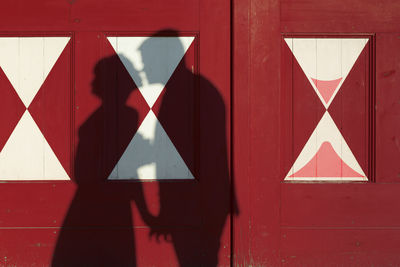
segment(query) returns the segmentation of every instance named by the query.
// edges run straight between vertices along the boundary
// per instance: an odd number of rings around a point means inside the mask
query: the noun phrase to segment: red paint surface
[[[394,244],[398,243],[400,238],[398,230],[392,229],[282,229],[281,238],[283,245],[281,249],[282,260],[282,266],[324,266],[328,265],[357,266],[389,266],[400,261],[398,253],[398,249]]]
[[[398,33],[392,33],[378,34],[376,42],[380,44],[376,49],[376,86],[385,90],[377,90],[376,95],[376,181],[381,182],[398,183],[400,179],[400,165],[397,163],[400,156],[400,124],[397,122],[400,114],[400,104],[398,100],[400,96],[397,85],[400,80],[400,72],[398,64],[400,57],[400,52],[394,48],[399,44]]]
[[[277,266],[281,264],[279,254],[280,239],[279,230],[279,186],[282,179],[280,153],[281,146],[289,144],[280,141],[279,125],[280,121],[280,88],[283,81],[281,74],[281,52],[280,5],[279,1],[243,1],[235,0],[233,4],[234,13],[233,81],[233,168],[235,185],[240,211],[239,216],[234,218],[234,266],[262,265],[269,266]],[[285,176],[291,166],[287,166]],[[313,127],[306,129],[312,132]],[[316,99],[323,108],[321,101]],[[311,87],[311,93],[316,94]]]
[[[399,184],[389,184],[391,185],[376,183],[343,183],[329,184],[318,183],[314,184],[281,184],[281,191],[282,210],[281,221],[283,227],[295,227],[313,229],[326,228],[330,229],[339,228],[395,228],[400,225],[400,217],[398,213],[390,212],[397,207],[400,198],[397,192],[400,188]]]

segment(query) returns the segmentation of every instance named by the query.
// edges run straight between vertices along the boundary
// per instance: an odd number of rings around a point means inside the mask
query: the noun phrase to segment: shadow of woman
[[[235,215],[239,213],[230,179],[228,160],[226,107],[223,98],[216,87],[206,78],[194,73],[194,49],[189,49],[182,60],[178,65],[153,108],[160,123],[156,129],[154,146],[159,147],[165,141],[161,132],[165,131],[195,178],[195,180],[178,181],[173,183],[159,180],[159,192],[160,212],[156,219],[156,226],[152,228],[151,235],[155,235],[158,241],[160,236],[164,236],[166,240],[172,242],[180,266],[218,266],[222,238],[225,245],[229,246],[230,230],[224,232],[230,214]],[[139,48],[144,66],[143,70],[149,84],[162,83],[162,72],[156,72],[153,68],[161,59],[154,56],[160,45],[156,38],[148,38]],[[164,52],[163,57],[168,58],[172,53],[185,54],[182,42],[178,38],[174,38],[169,41],[169,50]],[[180,36],[178,32],[172,29],[166,29],[156,33],[153,37]],[[166,176],[162,172],[163,162],[155,162],[157,176]],[[221,262],[228,263],[230,252],[228,248],[222,255],[228,257]]]
[[[74,180],[77,185],[77,189],[62,226],[53,256],[52,266],[136,266],[135,248],[133,226],[131,211],[131,200],[135,203],[145,222],[150,222],[151,218],[143,196],[142,186],[140,182],[129,183],[120,181],[108,181],[107,179],[138,127],[138,112],[126,104],[128,97],[134,92],[138,90],[122,63],[118,55],[104,58],[97,63],[94,69],[94,79],[92,83],[92,93],[102,100],[102,105],[79,127],[79,141],[75,157],[75,163]],[[125,131],[119,130],[123,125]],[[129,131],[125,130],[128,124]]]

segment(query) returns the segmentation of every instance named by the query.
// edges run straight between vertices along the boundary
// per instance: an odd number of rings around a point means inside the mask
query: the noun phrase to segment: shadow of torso
[[[53,256],[52,266],[135,266],[136,262],[133,223],[131,213],[131,202],[135,202],[138,209],[145,218],[150,217],[144,199],[141,184],[108,180],[109,176],[137,129],[138,125],[138,111],[126,105],[127,98],[136,88],[117,55],[103,59],[95,66],[95,78],[92,84],[92,92],[102,100],[102,105],[79,127],[79,141],[75,155],[74,178],[77,188],[61,229]],[[121,134],[121,125],[130,129]]]
[[[79,143],[76,154],[75,167],[75,179],[77,186],[76,192],[64,221],[53,258],[53,266],[135,266],[135,252],[130,203],[135,194],[133,190],[129,192],[126,187],[119,183],[108,182],[105,170],[103,145],[104,131],[100,130],[104,122],[104,111],[100,107],[79,129]],[[134,110],[126,110],[126,118],[130,118],[131,123],[138,120]]]
[[[177,183],[159,182],[160,213],[158,217],[158,222],[163,229],[158,234],[169,235],[177,256],[180,266],[217,266],[219,262],[220,246],[222,238],[227,242],[223,234],[231,209],[231,185],[229,173],[226,127],[227,127],[225,105],[222,97],[215,86],[208,80],[201,76],[195,76],[182,63],[177,69],[180,81],[189,84],[195,80],[197,85],[183,87],[174,85],[174,77],[167,86],[160,102],[158,113],[158,118],[179,152],[185,160],[195,177],[196,181],[185,181]],[[191,102],[187,103],[187,99],[195,99],[195,103]],[[233,212],[237,215],[237,208],[235,203]],[[196,140],[193,145],[193,136]]]

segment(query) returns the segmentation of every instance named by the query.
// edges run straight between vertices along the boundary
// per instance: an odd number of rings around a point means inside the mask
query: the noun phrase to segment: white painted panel
[[[69,177],[60,163],[28,111],[25,111],[21,119],[18,123],[16,127],[0,153],[0,180],[68,180]]]
[[[44,42],[43,38],[19,38],[19,53],[17,58],[19,62],[19,87],[14,87],[26,107],[28,107],[36,94],[40,88],[44,80]]]
[[[317,43],[316,48],[316,53],[317,55],[316,60],[316,64],[317,72],[315,77],[310,77],[320,80],[324,80],[324,81],[337,79],[342,77],[341,70],[342,66],[341,57],[341,39],[330,39],[324,38],[322,39],[315,39]]]
[[[152,107],[174,71],[193,41],[195,37],[107,37],[111,44],[130,74],[132,78],[150,107]]]
[[[307,142],[284,180],[288,181],[293,180],[319,181],[334,180],[341,180],[364,181],[368,180],[353,154],[347,144],[328,112],[325,113]],[[332,146],[334,150],[344,162],[352,169],[364,177],[289,177],[303,168],[316,154],[318,150],[324,142],[329,142]]]
[[[127,179],[194,179],[192,174],[181,157],[163,128],[152,111],[150,111],[144,120],[116,166],[109,177],[110,180]]]
[[[285,38],[285,42],[287,43],[315,91],[326,108],[330,105],[360,54],[368,41],[368,38]],[[336,87],[328,101],[325,101],[312,79],[317,79],[323,81],[330,81],[342,78]]]
[[[328,108],[359,56],[368,41],[366,38],[285,38],[285,41],[295,57],[324,106]],[[339,180],[366,181],[367,178],[328,112],[326,111],[284,180],[326,181],[329,180]],[[299,175],[306,167],[315,168],[315,172],[320,167],[325,170],[338,170],[332,165],[328,165],[330,161],[325,159],[322,164],[323,158],[317,157],[323,151],[330,151],[331,159],[340,159],[342,174],[347,170],[348,177],[323,177],[319,174],[314,177],[305,177],[306,171]]]
[[[53,66],[65,47],[69,40],[69,37],[8,37],[6,38],[0,38],[0,65],[3,70],[26,107],[28,107],[43,83]]]

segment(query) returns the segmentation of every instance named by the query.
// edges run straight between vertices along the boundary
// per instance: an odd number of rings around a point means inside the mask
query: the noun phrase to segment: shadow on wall
[[[52,266],[136,266],[136,250],[130,204],[134,202],[144,222],[150,227],[149,238],[155,237],[152,242],[172,242],[180,266],[217,266],[220,247],[220,240],[231,211],[238,215],[236,201],[231,208],[231,185],[229,175],[226,130],[225,105],[217,89],[204,77],[194,74],[185,59],[181,59],[169,81],[156,55],[161,55],[161,61],[173,51],[184,54],[184,44],[177,38],[169,38],[165,36],[180,36],[175,30],[163,30],[142,42],[139,48],[143,68],[138,70],[128,57],[120,54],[102,59],[95,65],[92,92],[102,100],[102,105],[79,127],[79,142],[75,159],[75,179],[77,190],[62,226],[53,257]],[[194,179],[167,181],[159,179],[150,183],[158,183],[159,201],[159,214],[151,214],[145,200],[141,180],[126,180],[130,178],[189,178],[193,173]],[[168,39],[168,47],[160,53],[160,36]],[[155,115],[147,125],[149,111]],[[154,102],[149,99],[145,94],[153,95]],[[157,90],[162,91],[159,97],[155,94]]]

